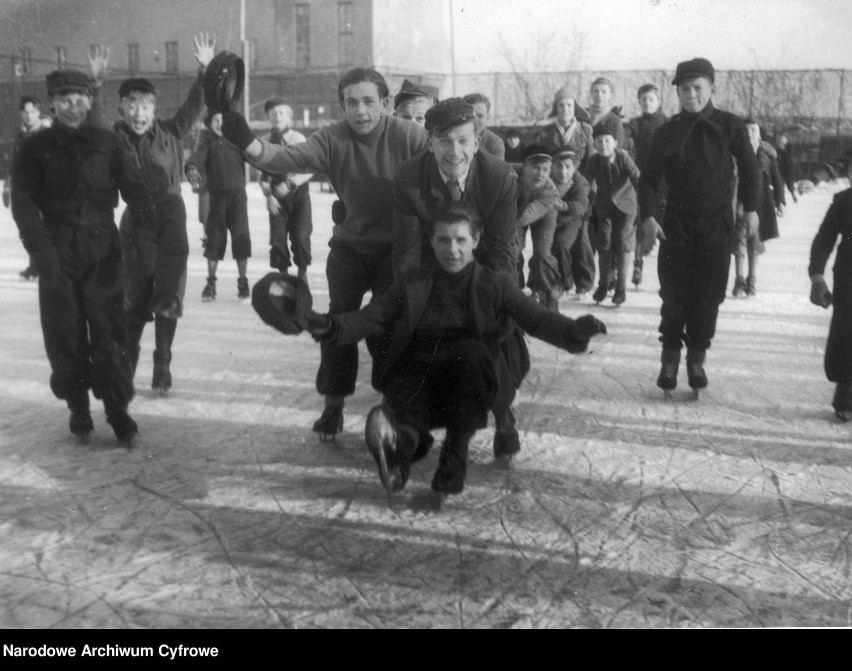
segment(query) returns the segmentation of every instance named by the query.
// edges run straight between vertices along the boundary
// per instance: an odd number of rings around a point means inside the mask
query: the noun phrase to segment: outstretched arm
[[[108,47],[101,45],[94,45],[89,51],[88,55],[93,83],[93,103],[89,115],[90,121],[96,125],[104,127],[108,126],[105,113],[105,103],[103,86],[108,68],[110,51]]]

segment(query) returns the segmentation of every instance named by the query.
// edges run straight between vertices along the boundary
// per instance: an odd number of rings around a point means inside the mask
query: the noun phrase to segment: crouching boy
[[[448,494],[458,494],[464,489],[469,442],[477,430],[484,428],[498,390],[513,388],[497,381],[510,374],[498,343],[512,319],[531,335],[575,354],[585,350],[592,335],[606,332],[605,326],[590,314],[574,321],[540,305],[522,293],[515,279],[504,273],[496,273],[478,264],[472,255],[481,238],[481,226],[476,216],[459,201],[443,204],[430,220],[429,236],[438,264],[409,270],[389,290],[361,310],[332,315],[311,314],[307,322],[314,338],[337,344],[354,343],[392,324],[393,342],[380,372],[380,388],[387,402],[370,410],[365,431],[367,446],[379,466],[381,482],[388,491],[400,491],[408,480],[411,464],[425,456],[431,443],[426,439],[431,428],[446,427],[447,432],[429,494],[429,507],[440,508]]]

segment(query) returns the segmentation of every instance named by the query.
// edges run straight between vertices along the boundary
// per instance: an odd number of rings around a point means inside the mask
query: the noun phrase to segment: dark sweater
[[[191,166],[195,166],[205,179],[206,187],[212,191],[232,192],[245,189],[246,185],[244,159],[241,151],[231,142],[212,133],[207,134],[195,152],[187,161],[186,166],[187,171]]]

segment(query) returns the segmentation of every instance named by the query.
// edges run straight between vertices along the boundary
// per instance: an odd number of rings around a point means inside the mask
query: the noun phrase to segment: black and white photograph
[[[227,654],[230,641],[212,630],[343,629],[831,629],[852,627],[852,4],[840,0],[0,0],[0,514],[0,658],[147,656],[175,661]],[[145,635],[93,648],[80,631]],[[75,648],[48,648],[60,632]]]

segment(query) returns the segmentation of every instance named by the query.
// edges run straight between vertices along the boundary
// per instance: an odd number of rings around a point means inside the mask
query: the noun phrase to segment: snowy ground
[[[236,268],[229,258],[219,266],[219,300],[205,305],[199,297],[206,277],[194,196],[187,195],[192,246],[185,316],[176,335],[171,398],[152,398],[150,385],[153,332],[146,331],[132,412],[142,430],[132,451],[118,446],[98,407],[93,440],[82,447],[68,433],[66,408],[51,395],[37,309],[37,286],[17,279],[27,261],[8,210],[0,211],[0,311],[3,315],[0,407],[0,628],[528,627],[687,627],[848,626],[851,619],[852,427],[838,423],[830,406],[833,387],[823,378],[822,357],[830,314],[809,304],[806,268],[810,243],[836,186],[826,186],[791,206],[761,262],[757,298],[725,301],[707,366],[711,388],[694,402],[684,380],[670,401],[655,386],[659,357],[657,280],[653,271],[620,309],[562,301],[567,315],[595,312],[610,329],[581,357],[531,341],[532,370],[516,401],[523,448],[512,472],[500,472],[491,466],[491,428],[475,436],[467,489],[438,517],[412,511],[410,497],[429,485],[437,454],[416,465],[409,485],[390,510],[363,442],[364,417],[379,396],[369,387],[368,357],[363,345],[359,383],[336,443],[320,444],[310,428],[322,405],[313,388],[319,349],[307,334],[286,338],[263,324],[250,307],[236,299]],[[328,307],[324,273],[332,196],[314,187],[315,261],[308,274],[318,310]],[[248,270],[253,282],[267,272],[267,225],[259,190],[252,184],[250,202],[254,251]]]

